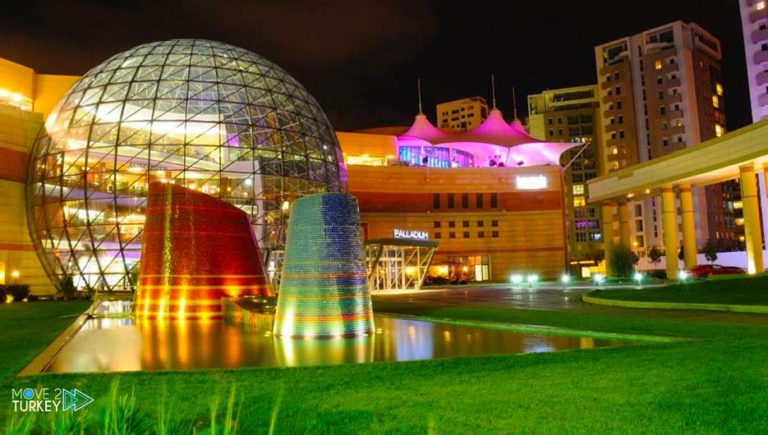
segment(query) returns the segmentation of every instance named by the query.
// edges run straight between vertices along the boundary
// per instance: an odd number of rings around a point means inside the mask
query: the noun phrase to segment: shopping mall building
[[[246,51],[223,44],[184,40],[143,45],[113,57],[81,77],[38,74],[31,69],[0,58],[0,283],[28,283],[36,294],[53,293],[59,280],[69,275],[80,290],[132,290],[135,286],[141,247],[146,186],[153,181],[176,183],[225,200],[249,213],[269,271],[277,267],[291,202],[299,196],[329,189],[346,189],[358,199],[370,263],[387,259],[387,249],[413,248],[389,259],[401,268],[396,281],[414,273],[458,281],[505,280],[513,273],[552,278],[562,273],[567,259],[560,156],[575,143],[544,143],[528,136],[518,120],[507,122],[495,108],[481,124],[466,132],[447,132],[434,127],[421,112],[409,128],[397,134],[332,131],[316,101],[282,69]],[[405,256],[423,256],[416,263]]]

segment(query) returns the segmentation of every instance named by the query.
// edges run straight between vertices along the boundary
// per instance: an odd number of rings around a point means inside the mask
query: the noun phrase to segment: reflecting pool
[[[626,345],[627,342],[578,337],[530,334],[448,324],[380,315],[375,315],[376,334],[354,339],[293,339],[273,337],[268,329],[249,328],[220,321],[174,321],[136,320],[132,318],[96,318],[88,320],[82,328],[60,352],[45,371],[52,372],[98,372],[255,367],[285,367],[363,363],[381,361],[402,361],[499,354],[512,354],[556,351]]]

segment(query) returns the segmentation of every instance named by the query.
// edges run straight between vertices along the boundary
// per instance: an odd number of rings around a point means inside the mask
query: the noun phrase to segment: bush
[[[76,288],[74,284],[73,280],[71,276],[66,276],[60,280],[59,285],[59,291],[63,294],[64,298],[68,300],[74,298],[76,294]]]
[[[23,284],[11,284],[7,285],[0,285],[0,296],[4,301],[7,295],[11,295],[14,301],[19,302],[28,297],[30,293],[29,285]]]
[[[665,280],[667,279],[667,274],[665,269],[654,269],[656,270],[646,271],[645,273],[648,277]]]
[[[636,257],[629,247],[623,244],[619,244],[614,247],[613,252],[609,261],[610,262],[609,266],[613,276],[618,277],[631,278],[634,273],[634,265]]]

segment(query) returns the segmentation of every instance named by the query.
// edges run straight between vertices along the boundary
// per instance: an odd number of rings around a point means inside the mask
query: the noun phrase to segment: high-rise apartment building
[[[488,114],[488,105],[486,100],[482,97],[476,96],[437,104],[436,112],[437,112],[438,127],[444,130],[457,131],[467,131],[481,124],[486,118]]]
[[[768,2],[764,0],[739,0],[742,22],[750,94],[753,123],[768,117]]]
[[[580,268],[591,266],[602,248],[602,238],[599,206],[588,204],[585,182],[599,174],[597,147],[602,130],[599,125],[600,109],[599,91],[597,85],[581,86],[542,91],[542,93],[528,96],[529,116],[528,120],[529,132],[532,136],[543,140],[557,142],[584,142],[589,141],[590,145],[582,151],[579,147],[572,148],[561,156],[561,164],[565,165],[574,160],[564,173],[564,193],[569,257],[573,272],[578,273]]]
[[[768,2],[764,0],[739,0],[746,62],[751,106],[752,121],[757,122],[768,117]],[[768,205],[766,199],[766,183],[764,170],[758,174],[760,189],[761,209],[764,240],[768,240]]]
[[[678,21],[597,46],[595,52],[601,108],[602,144],[599,148],[604,170],[608,172],[653,159],[725,134],[724,95],[720,66],[721,52],[719,40],[696,24]],[[697,246],[701,246],[709,240],[719,244],[723,250],[736,247],[743,232],[738,215],[740,206],[738,185],[730,181],[694,190],[694,207],[696,211]],[[630,203],[630,230],[634,249],[642,253],[655,246],[662,247],[660,200],[651,197]]]

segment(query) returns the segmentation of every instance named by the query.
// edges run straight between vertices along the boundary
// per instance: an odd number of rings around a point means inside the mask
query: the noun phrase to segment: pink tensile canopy
[[[501,112],[497,109],[492,109],[486,119],[478,126],[466,132],[449,133],[438,129],[422,114],[417,115],[415,120],[410,129],[398,137],[398,145],[409,145],[425,144],[434,145],[447,145],[471,153],[477,158],[486,157],[490,160],[499,157],[505,166],[558,165],[562,152],[580,144],[576,143],[544,142],[529,136],[520,122],[516,119],[508,124],[503,118]]]

